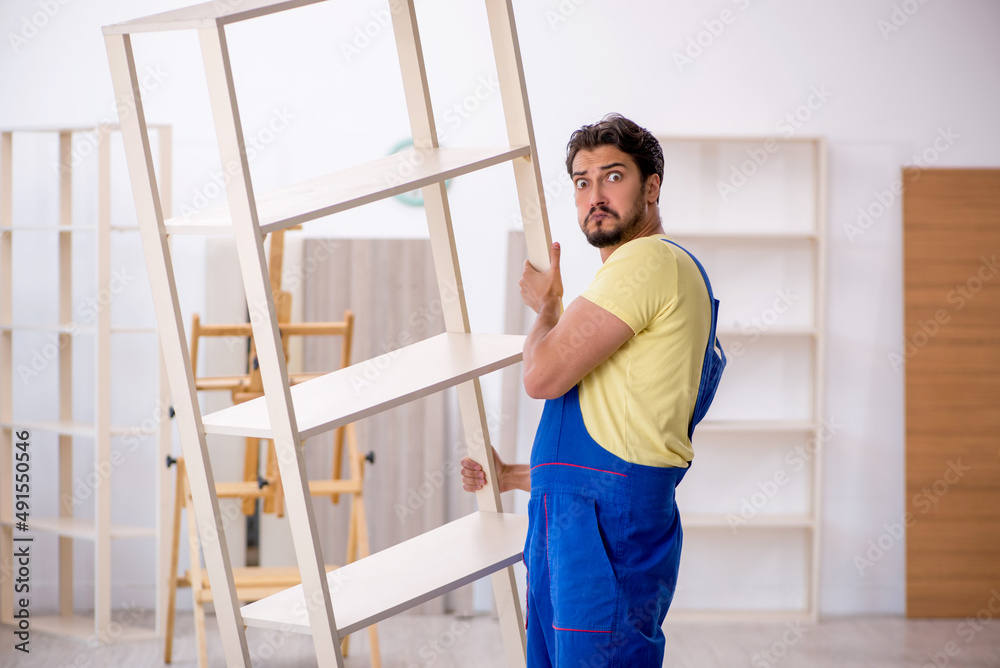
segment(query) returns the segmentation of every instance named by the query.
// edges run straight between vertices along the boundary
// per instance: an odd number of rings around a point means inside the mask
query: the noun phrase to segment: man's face
[[[589,243],[598,248],[615,246],[635,238],[643,225],[647,212],[646,191],[639,168],[632,157],[611,145],[604,145],[591,149],[580,150],[574,157],[572,173],[579,223]]]

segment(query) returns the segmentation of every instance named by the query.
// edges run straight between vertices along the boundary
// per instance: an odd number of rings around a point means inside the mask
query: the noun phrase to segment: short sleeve
[[[677,262],[671,247],[659,237],[653,236],[633,240],[616,249],[598,271],[593,281],[581,296],[615,315],[627,324],[636,335],[656,319],[662,317],[677,303]]]

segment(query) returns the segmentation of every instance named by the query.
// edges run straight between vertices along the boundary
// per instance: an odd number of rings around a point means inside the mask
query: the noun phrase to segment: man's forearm
[[[525,491],[530,492],[530,467],[526,464],[508,464],[503,475],[503,483],[501,486],[501,491],[508,491],[514,489],[519,489]]]
[[[539,393],[533,390],[544,386],[547,379],[546,371],[539,362],[544,357],[538,353],[544,345],[546,336],[557,325],[562,310],[561,301],[556,299],[551,299],[543,303],[526,338],[523,353],[524,377],[525,387],[530,396],[535,396]]]

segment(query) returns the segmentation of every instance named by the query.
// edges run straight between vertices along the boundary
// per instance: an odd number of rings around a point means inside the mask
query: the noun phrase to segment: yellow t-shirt
[[[663,241],[665,234],[631,240],[612,252],[582,296],[618,317],[631,327],[636,335],[579,382],[580,409],[589,434],[603,447],[628,462],[659,467],[687,467],[694,454],[687,433],[694,410],[711,323],[711,311],[707,289],[697,265],[683,250]]]

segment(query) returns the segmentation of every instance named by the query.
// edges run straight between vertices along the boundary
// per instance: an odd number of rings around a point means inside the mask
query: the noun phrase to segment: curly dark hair
[[[617,113],[610,113],[599,122],[581,127],[572,134],[567,146],[566,168],[571,177],[574,157],[580,150],[591,149],[605,145],[612,145],[633,158],[640,169],[643,185],[650,174],[657,174],[662,184],[663,174],[663,153],[660,143],[649,131]]]

